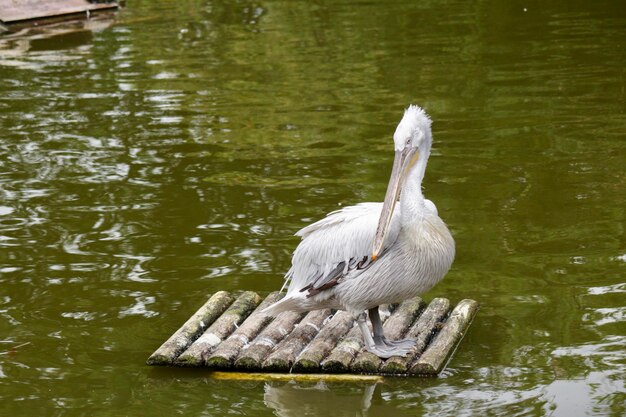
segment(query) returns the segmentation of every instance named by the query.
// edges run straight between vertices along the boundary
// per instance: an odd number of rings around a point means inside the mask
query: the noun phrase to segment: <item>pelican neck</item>
[[[401,211],[404,224],[408,221],[418,220],[422,218],[427,211],[425,206],[424,197],[422,193],[422,184],[430,151],[430,146],[426,146],[420,153],[418,160],[407,174],[400,196],[400,201]]]

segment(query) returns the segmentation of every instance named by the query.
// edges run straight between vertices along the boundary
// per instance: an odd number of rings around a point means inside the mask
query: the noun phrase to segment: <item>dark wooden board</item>
[[[0,22],[7,24],[13,24],[31,20],[46,19],[69,15],[70,16],[90,12],[90,13],[108,10],[114,10],[119,7],[117,2],[95,3],[91,3],[86,0],[0,0]]]

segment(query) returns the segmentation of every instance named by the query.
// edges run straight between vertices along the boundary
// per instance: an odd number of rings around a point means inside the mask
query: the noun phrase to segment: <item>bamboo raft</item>
[[[478,309],[478,302],[468,299],[462,300],[453,309],[448,299],[435,297],[428,306],[419,296],[397,305],[381,306],[381,314],[385,334],[391,339],[416,338],[416,345],[407,356],[382,359],[364,350],[361,333],[352,316],[345,311],[317,310],[306,313],[284,312],[274,318],[261,313],[263,309],[281,298],[281,294],[273,292],[264,299],[252,291],[244,292],[236,298],[228,292],[221,291],[212,295],[203,306],[148,358],[147,365],[207,367],[217,371],[256,373],[341,374],[358,374],[436,376],[444,369],[469,326]]]

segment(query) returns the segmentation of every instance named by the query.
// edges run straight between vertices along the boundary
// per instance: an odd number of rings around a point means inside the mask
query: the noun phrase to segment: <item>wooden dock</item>
[[[93,14],[115,11],[119,8],[119,1],[110,0],[112,1],[103,0],[0,0],[0,24],[9,28],[30,26],[47,23],[52,23],[64,20],[79,19],[89,18]]]
[[[282,297],[276,291],[264,299],[254,292],[247,291],[236,297],[224,290],[211,296],[197,312],[148,358],[147,363],[151,365],[206,367],[221,371],[254,373],[349,374],[435,376],[443,370],[468,328],[478,309],[478,302],[469,299],[461,300],[453,309],[448,299],[435,297],[428,306],[419,296],[395,306],[383,306],[381,312],[385,334],[391,339],[416,338],[417,344],[406,357],[394,357],[384,360],[364,350],[360,331],[351,315],[343,311],[318,310],[307,313],[284,312],[273,318],[261,313],[264,308]]]

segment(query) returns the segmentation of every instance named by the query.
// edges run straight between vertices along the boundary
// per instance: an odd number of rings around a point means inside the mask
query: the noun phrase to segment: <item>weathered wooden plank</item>
[[[13,23],[26,20],[50,18],[58,16],[69,15],[106,10],[118,9],[118,4],[115,2],[91,3],[85,0],[0,0],[0,21],[7,23]]]
[[[310,311],[296,327],[292,333],[283,340],[263,363],[263,369],[276,372],[289,372],[297,356],[312,339],[317,335],[325,320],[332,314],[330,309]]]
[[[434,334],[438,326],[448,313],[450,308],[450,301],[444,298],[434,298],[411,327],[407,333],[406,338],[416,338],[416,344],[408,355],[404,357],[395,356],[386,360],[384,364],[380,367],[379,372],[387,374],[406,374],[415,358],[421,355]]]
[[[345,311],[338,311],[326,325],[321,330],[314,339],[301,353],[298,357],[293,367],[293,371],[298,372],[305,372],[309,373],[319,371],[322,360],[328,356],[328,355],[337,344],[338,340],[346,334],[354,325],[354,320],[353,315]]]
[[[328,382],[364,382],[375,383],[384,381],[383,376],[339,374],[341,375],[321,374],[300,374],[290,373],[286,374],[253,372],[225,372],[216,371],[208,373],[208,377],[213,379],[220,380],[255,381],[293,381],[307,383],[317,383],[321,381]]]
[[[267,327],[248,345],[241,351],[234,365],[236,369],[256,370],[260,370],[265,359],[279,342],[294,329],[295,325],[304,317],[304,313],[300,313],[287,311],[279,314],[273,321],[272,325]]]
[[[445,366],[448,359],[452,356],[453,352],[465,333],[478,309],[478,304],[475,300],[464,299],[455,307],[441,329],[421,356],[412,366],[410,370],[410,374],[422,374],[435,375],[442,371]]]
[[[322,361],[321,365],[323,372],[336,373],[344,373],[348,372],[349,366],[363,345],[362,335],[359,328],[355,325],[332,350],[326,359]]]
[[[227,291],[219,291],[209,298],[205,304],[190,318],[165,342],[148,358],[147,364],[152,365],[169,365],[203,333],[227,308],[233,302],[234,298]]]
[[[402,338],[423,308],[425,303],[420,297],[415,297],[401,303],[401,304],[391,316],[383,325],[384,334],[390,340],[397,340]],[[366,350],[361,350],[349,368],[354,372],[365,373],[375,373],[384,361],[376,355]]]
[[[227,369],[231,367],[240,351],[270,323],[274,319],[261,311],[280,299],[283,296],[278,292],[273,292],[265,298],[265,299],[240,327],[235,330],[229,337],[216,347],[214,351],[206,361],[206,365],[213,368]]]
[[[176,363],[185,366],[198,366],[203,365],[205,361],[209,356],[213,348],[233,332],[236,328],[258,305],[261,301],[261,297],[253,291],[247,291],[240,295],[235,301],[205,332],[184,352],[177,358]]]

